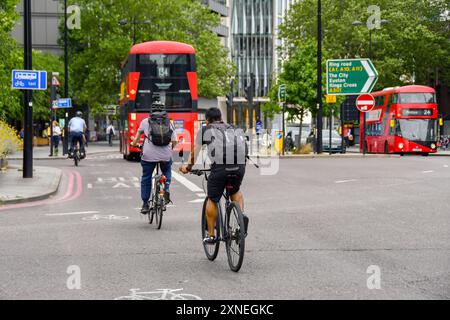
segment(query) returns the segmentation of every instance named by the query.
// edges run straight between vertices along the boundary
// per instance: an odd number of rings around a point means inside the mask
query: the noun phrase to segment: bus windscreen
[[[399,136],[412,141],[418,141],[422,142],[429,141],[437,141],[437,120],[425,119],[397,119],[396,134]]]
[[[436,103],[436,95],[433,93],[398,93],[393,96],[393,103],[400,104],[427,104]]]
[[[136,103],[136,109],[146,109],[151,105],[154,100],[159,100],[164,103],[168,110],[184,109],[188,110],[192,108],[192,100],[187,76],[187,72],[191,71],[190,55],[184,54],[142,54],[138,56],[137,70],[140,72],[140,79]]]

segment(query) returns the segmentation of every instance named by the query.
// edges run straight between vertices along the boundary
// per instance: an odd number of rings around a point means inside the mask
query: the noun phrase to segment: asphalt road
[[[0,211],[0,299],[112,299],[128,295],[133,287],[148,292],[164,289],[184,289],[177,293],[192,294],[203,299],[450,299],[450,157],[399,157],[355,159],[280,159],[278,174],[263,175],[249,164],[243,189],[250,223],[244,265],[239,273],[230,272],[223,245],[216,261],[210,263],[203,254],[200,231],[201,190],[202,180],[198,176],[184,176],[198,188],[174,178],[172,193],[174,204],[165,214],[162,229],[158,230],[139,214],[140,199],[139,192],[140,164],[122,160],[119,154],[92,156],[75,169],[69,160],[38,161],[39,165],[56,166],[63,169],[64,175],[59,193],[51,199],[37,205],[18,205],[14,208]],[[379,273],[380,287],[368,286]],[[105,220],[85,220],[95,215],[107,216]]]

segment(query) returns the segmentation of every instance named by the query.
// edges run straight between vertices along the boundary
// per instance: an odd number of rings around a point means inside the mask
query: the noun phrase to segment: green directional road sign
[[[279,87],[278,94],[278,98],[279,102],[285,102],[286,98],[286,86],[285,84],[281,84]]]
[[[369,59],[344,59],[340,60],[327,60],[327,94],[338,95],[357,95],[371,92],[378,78],[378,74],[373,64]]]

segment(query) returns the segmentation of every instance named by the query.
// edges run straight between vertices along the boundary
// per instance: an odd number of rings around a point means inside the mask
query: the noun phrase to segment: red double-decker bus
[[[136,134],[142,120],[148,116],[153,101],[158,100],[164,103],[167,111],[175,129],[180,142],[177,147],[178,152],[181,148],[189,152],[191,143],[194,139],[197,130],[198,110],[198,96],[195,51],[193,47],[184,43],[169,41],[153,41],[133,45],[126,60],[122,65],[122,76],[119,105],[120,119],[120,150],[126,160],[139,157],[140,150],[130,145]],[[140,142],[143,143],[143,135]]]
[[[438,128],[438,109],[435,90],[431,87],[415,85],[400,87],[388,88],[381,91],[372,93],[375,99],[375,107],[369,112],[360,114],[360,123],[363,123],[363,117],[366,116],[366,140],[367,152],[372,153],[397,153],[403,155],[407,153],[414,153],[426,155],[437,152]],[[364,130],[360,125],[360,138]],[[362,143],[360,143],[360,149],[362,152]]]

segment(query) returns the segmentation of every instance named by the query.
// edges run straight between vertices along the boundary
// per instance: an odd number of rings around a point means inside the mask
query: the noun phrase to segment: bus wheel
[[[388,143],[386,142],[385,141],[384,152],[386,154],[390,153],[389,152],[388,147]]]
[[[399,155],[403,157],[405,154],[406,153],[399,153],[401,154]]]
[[[422,153],[422,156],[426,157],[429,156],[429,153]]]

